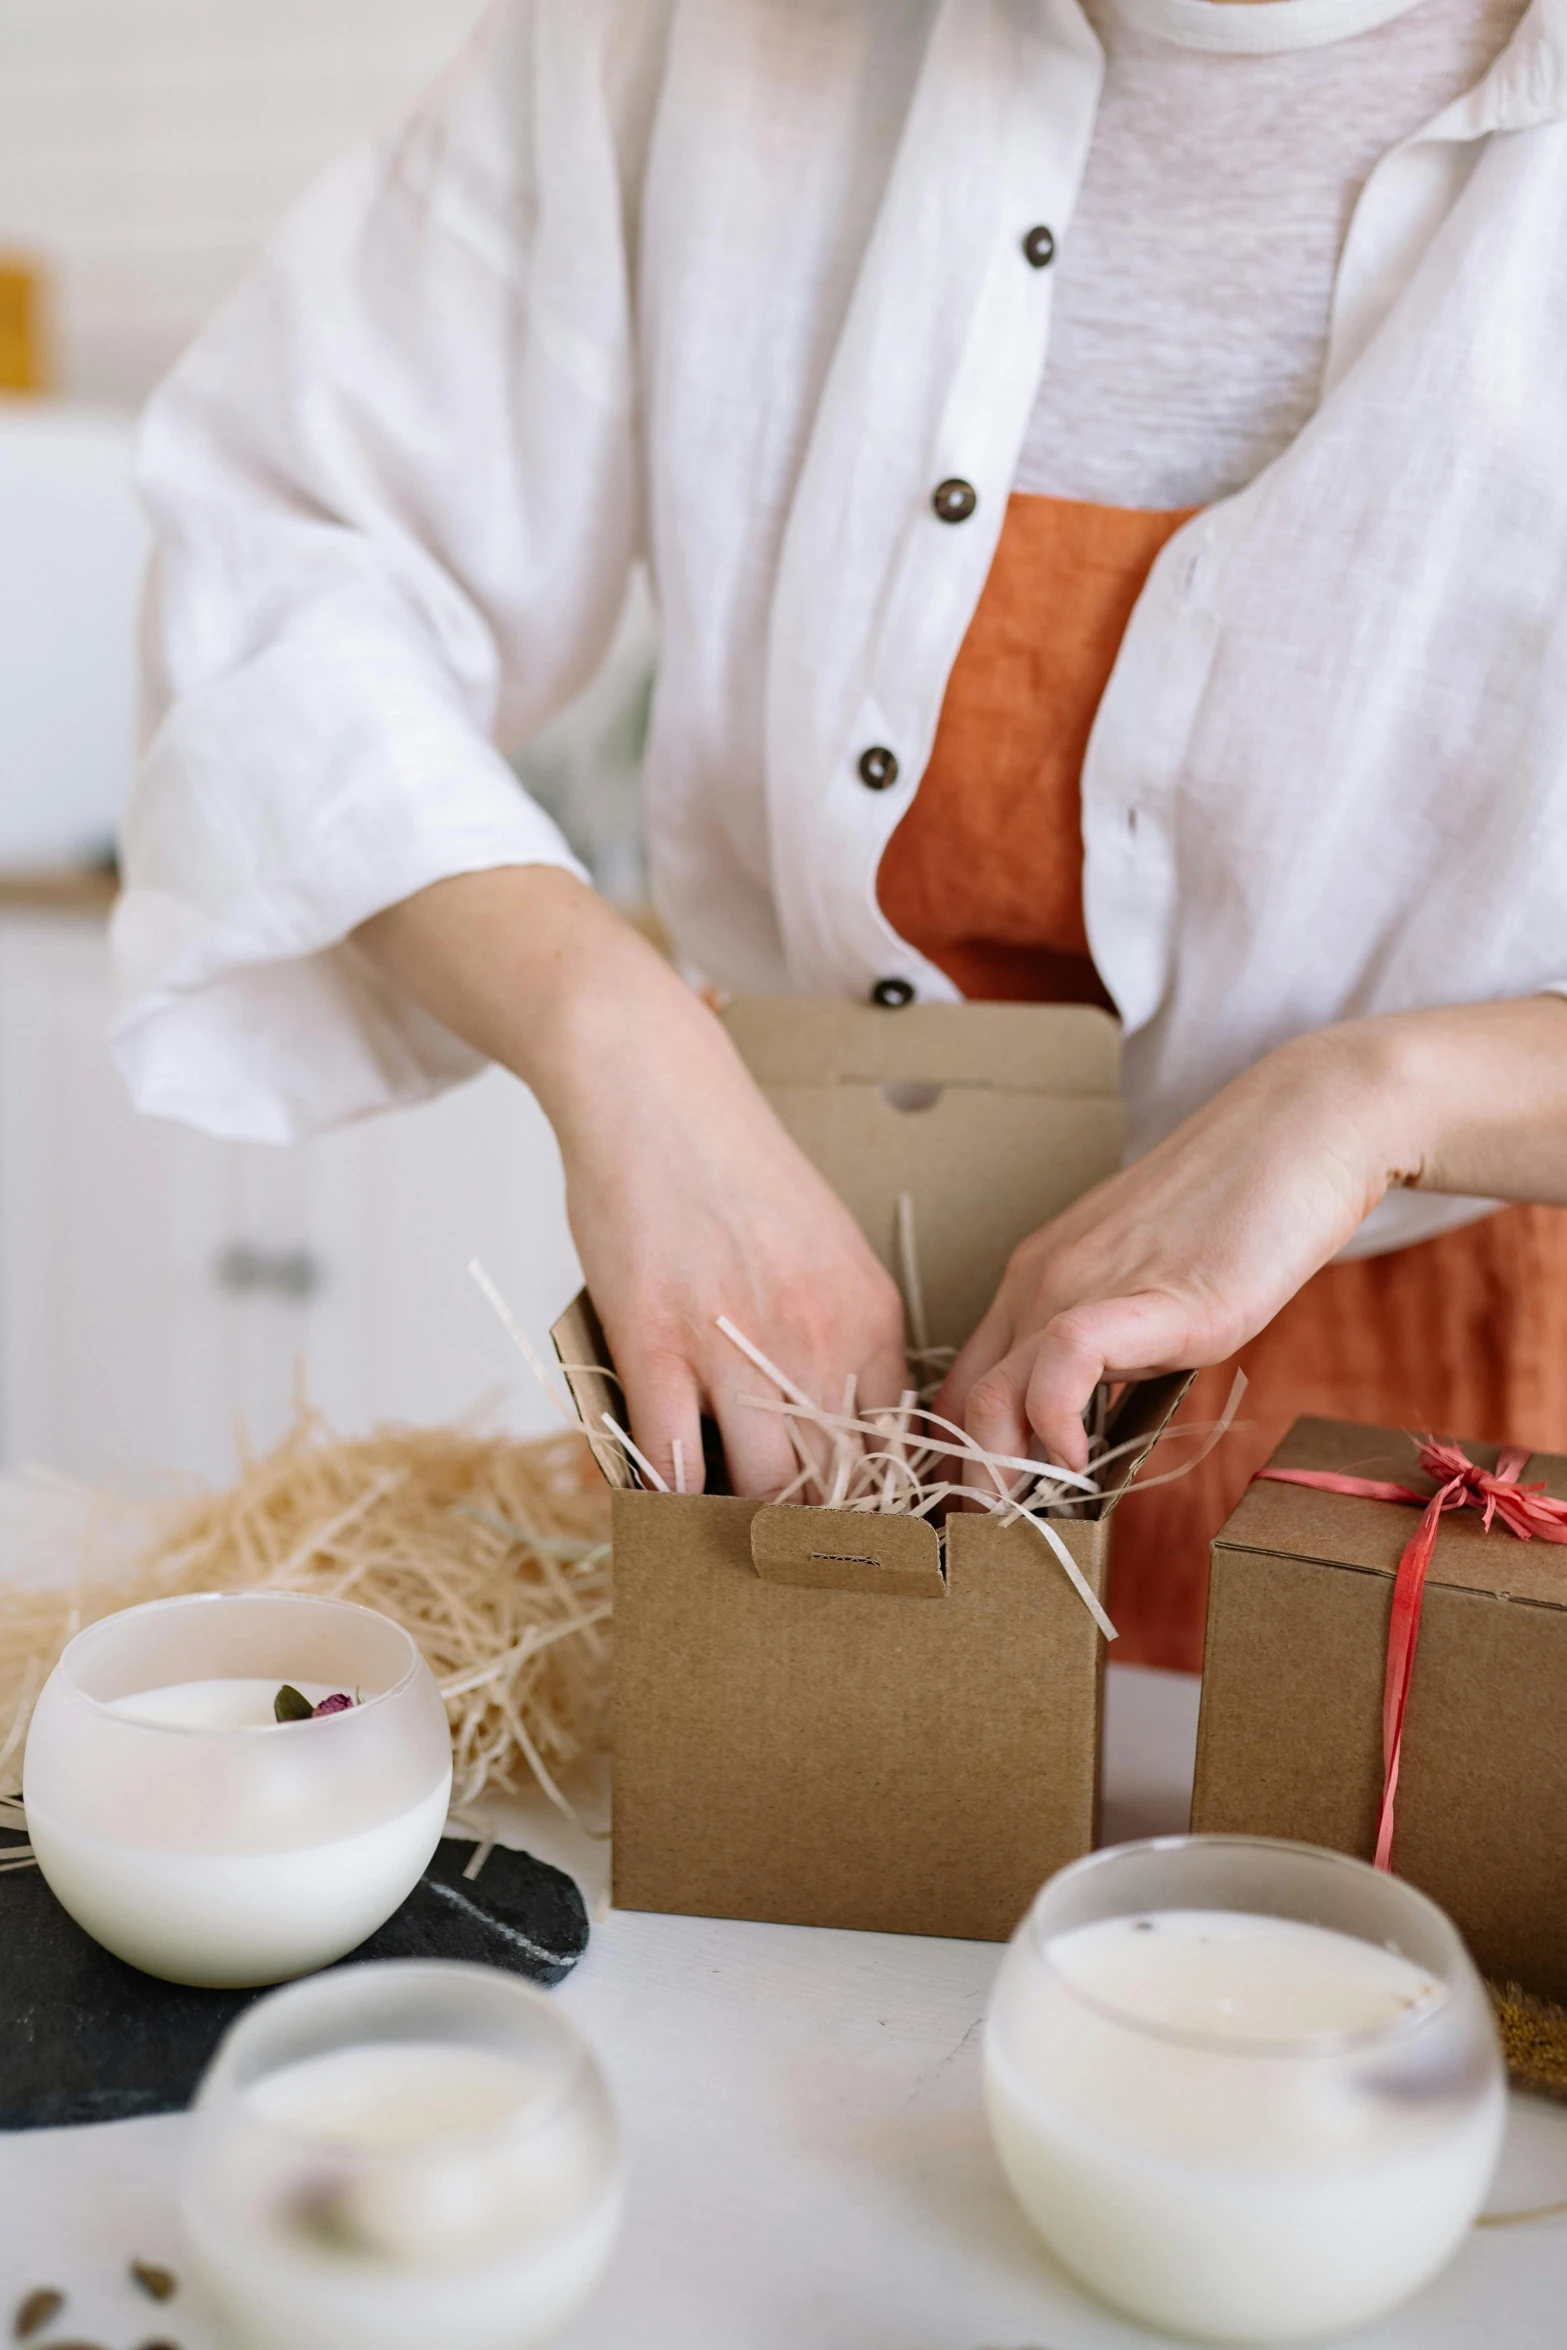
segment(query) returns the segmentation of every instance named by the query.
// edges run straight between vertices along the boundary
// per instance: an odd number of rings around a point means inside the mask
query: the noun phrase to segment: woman
[[[635,0],[500,0],[466,56],[399,134],[319,188],[153,404],[142,474],[160,536],[153,735],[128,838],[116,1051],[144,1108],[276,1141],[437,1089],[493,1056],[535,1088],[562,1140],[574,1230],[647,1453],[697,1462],[703,1404],[720,1422],[737,1491],[775,1489],[789,1461],[714,1320],[734,1315],[811,1391],[891,1402],[904,1382],[897,1297],[845,1214],[782,1134],[697,995],[601,902],[503,759],[575,691],[606,647],[633,559],[648,558],[664,639],[646,791],[657,898],[687,964],[721,987],[944,1001],[965,994],[1108,1001],[1125,1022],[1133,1163],[1020,1251],[944,1397],[985,1444],[1082,1460],[1081,1409],[1099,1378],[1257,1354],[1263,1439],[1295,1401],[1567,1443],[1567,1240],[1546,1203],[1567,1203],[1567,713],[1560,688],[1567,520],[1558,402],[1567,345],[1567,8],[1562,1],[1262,0]],[[1147,1527],[1122,1587],[1148,1658],[1191,1661],[1202,1573]],[[1551,1379],[1514,1398],[1529,1313],[1550,1317]],[[1483,1301],[1484,1360],[1437,1324],[1454,1299]]]

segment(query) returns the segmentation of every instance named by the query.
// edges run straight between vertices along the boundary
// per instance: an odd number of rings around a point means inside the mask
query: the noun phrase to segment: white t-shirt
[[[1335,272],[1353,209],[1375,162],[1477,81],[1514,32],[1525,0],[1082,0],[1107,56],[1104,89],[1081,195],[1056,259],[1051,350],[1016,482],[1022,492],[1159,511],[1210,503],[1243,487],[1296,437],[1319,401]]]

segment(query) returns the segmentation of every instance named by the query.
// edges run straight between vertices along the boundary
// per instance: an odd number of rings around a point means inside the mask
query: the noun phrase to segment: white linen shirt
[[[114,1049],[141,1107],[229,1135],[280,1141],[441,1088],[476,1058],[375,974],[347,936],[365,917],[446,875],[572,856],[504,759],[575,693],[609,641],[634,559],[648,560],[663,636],[646,790],[655,895],[686,959],[729,988],[862,995],[891,977],[936,1000],[955,991],[882,917],[875,871],[926,765],[950,672],[985,583],[1049,347],[1053,277],[1023,253],[1032,226],[1067,240],[1101,86],[1101,52],[1075,0],[500,0],[466,54],[399,132],[321,184],[153,401],[140,474],[159,535],[150,745],[126,833]],[[1339,272],[1324,400],[1303,434],[1254,481],[1180,530],[1154,567],[1100,710],[1083,775],[1086,916],[1094,957],[1125,1022],[1130,1149],[1140,1152],[1270,1047],[1338,1018],[1567,986],[1567,4],[1538,0],[1483,83],[1377,165],[1353,220]],[[1358,1242],[1385,1248],[1483,1212],[1483,1204],[1397,1194]],[[970,520],[938,520],[932,492],[954,478],[978,492]],[[896,753],[898,784],[867,790],[858,763],[872,745]]]

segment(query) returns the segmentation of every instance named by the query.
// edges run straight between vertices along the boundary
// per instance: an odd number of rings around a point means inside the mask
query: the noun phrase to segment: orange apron
[[[951,679],[929,770],[879,869],[879,901],[891,924],[972,998],[1107,1003],[1089,952],[1082,909],[1081,769],[1091,728],[1129,619],[1156,556],[1186,516],[1014,496],[988,584]],[[1197,1671],[1201,1664],[1209,1540],[1296,1415],[1310,1413],[1567,1452],[1567,1210],[1516,1206],[1467,1228],[1383,1257],[1325,1268],[1238,1357],[1251,1381],[1246,1421],[1188,1480],[1130,1499],[1115,1517],[1110,1608],[1122,1633],[1116,1660]],[[1233,1374],[1231,1366],[1203,1373],[1187,1417],[1215,1417]]]

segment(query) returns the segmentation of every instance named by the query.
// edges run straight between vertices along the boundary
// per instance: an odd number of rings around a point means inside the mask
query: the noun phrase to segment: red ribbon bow
[[[1383,1704],[1384,1783],[1378,1822],[1375,1866],[1390,1870],[1403,1729],[1423,1605],[1424,1588],[1441,1518],[1446,1512],[1472,1508],[1481,1512],[1486,1532],[1497,1518],[1518,1538],[1567,1545],[1567,1501],[1548,1496],[1542,1483],[1525,1487],[1518,1482],[1530,1454],[1526,1448],[1504,1447],[1494,1472],[1483,1471],[1456,1445],[1427,1437],[1420,1445],[1419,1469],[1438,1484],[1430,1495],[1397,1483],[1326,1472],[1272,1468],[1258,1472],[1261,1479],[1295,1484],[1318,1490],[1422,1507],[1422,1520],[1402,1553],[1395,1583],[1389,1632]]]

